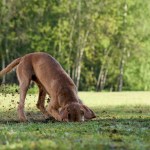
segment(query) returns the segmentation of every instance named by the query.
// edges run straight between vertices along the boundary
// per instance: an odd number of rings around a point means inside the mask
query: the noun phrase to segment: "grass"
[[[79,94],[84,103],[95,111],[97,118],[91,121],[80,123],[68,123],[53,121],[49,121],[47,122],[43,120],[43,116],[35,106],[36,102],[37,96],[33,94],[28,94],[26,101],[26,109],[27,117],[32,121],[27,123],[19,123],[16,112],[17,104],[19,98],[19,94],[0,94],[0,150],[12,149],[41,150],[45,149],[49,149],[64,150],[62,149],[75,150],[81,149],[92,150],[100,149],[104,150],[115,149],[131,150],[129,149],[138,150],[150,150],[150,92],[132,92],[110,93],[79,92]]]

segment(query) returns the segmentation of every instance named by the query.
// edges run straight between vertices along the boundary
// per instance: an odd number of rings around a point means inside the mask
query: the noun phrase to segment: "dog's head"
[[[63,108],[62,109],[60,112],[61,118],[62,116],[62,121],[73,122],[79,122],[91,119],[96,117],[93,111],[86,106],[82,104],[78,103],[70,103],[72,104],[68,104]]]

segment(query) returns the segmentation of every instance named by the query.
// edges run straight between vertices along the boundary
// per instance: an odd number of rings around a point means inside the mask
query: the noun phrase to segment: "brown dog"
[[[20,121],[27,121],[26,117],[24,113],[24,106],[26,94],[31,80],[32,80],[37,83],[37,84],[39,88],[39,95],[37,105],[37,109],[38,107],[47,119],[50,116],[54,117],[56,120],[61,121],[82,121],[94,118],[96,117],[93,111],[86,106],[82,104],[77,94],[77,90],[75,85],[72,80],[57,61],[51,56],[45,53],[39,52],[38,53],[34,53],[28,54],[20,58],[16,59],[0,72],[0,76],[1,76],[12,70],[16,65],[17,67],[17,76],[19,81],[20,91],[20,101],[18,107],[18,114]],[[47,110],[45,109],[44,104],[46,93],[51,97],[50,103],[48,105]]]

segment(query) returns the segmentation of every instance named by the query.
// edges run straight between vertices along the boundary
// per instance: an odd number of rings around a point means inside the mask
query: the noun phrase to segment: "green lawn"
[[[83,149],[87,150],[116,149],[123,149],[130,150],[128,149],[139,150],[150,150],[150,92],[132,92],[110,93],[79,92],[79,94],[84,103],[95,111],[97,118],[91,121],[80,123],[69,123],[50,121],[47,122],[43,120],[43,116],[35,106],[36,102],[37,96],[33,95],[28,95],[26,101],[26,111],[27,115],[31,122],[27,123],[19,123],[16,112],[17,104],[19,97],[19,95],[8,94],[4,95],[0,94],[0,149],[33,149],[37,150],[39,149],[43,150],[48,149],[63,149],[74,150]]]

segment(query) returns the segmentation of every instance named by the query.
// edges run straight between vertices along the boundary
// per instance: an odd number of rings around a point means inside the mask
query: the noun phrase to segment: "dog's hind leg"
[[[18,107],[18,116],[20,121],[23,122],[27,121],[26,115],[25,115],[24,111],[24,107],[26,95],[30,82],[31,81],[27,80],[25,81],[21,81],[19,87],[20,85],[20,101]]]
[[[24,112],[24,108],[25,100],[28,88],[30,84],[32,74],[31,73],[25,66],[21,65],[20,64],[17,68],[17,76],[19,81],[20,93],[20,100],[18,106],[18,110],[17,108],[19,120],[22,122],[26,122],[27,120],[26,116]]]

